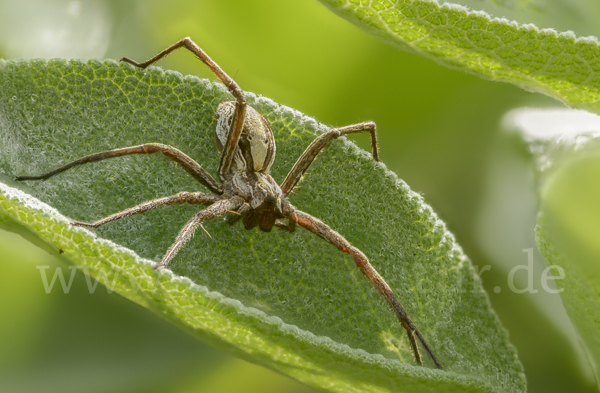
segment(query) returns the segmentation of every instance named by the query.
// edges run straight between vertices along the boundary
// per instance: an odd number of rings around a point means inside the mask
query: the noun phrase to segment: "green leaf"
[[[67,217],[88,222],[156,197],[202,189],[181,168],[162,156],[130,156],[79,167],[42,182],[14,182],[14,176],[39,173],[89,153],[148,142],[160,142],[180,148],[212,172],[219,165],[213,137],[215,108],[222,100],[231,99],[222,85],[153,68],[144,71],[110,61],[0,62],[0,120],[1,138],[0,175],[8,185],[1,185],[0,218],[2,226],[21,233],[78,266],[120,294],[148,308],[199,337],[244,358],[276,370],[325,391],[433,391],[514,392],[526,390],[523,371],[468,259],[430,207],[394,174],[343,138],[335,141],[321,155],[290,199],[296,206],[324,220],[366,253],[395,291],[445,367],[444,371],[416,366],[404,331],[380,297],[359,273],[351,259],[308,231],[262,233],[216,220],[205,225],[212,238],[200,231],[169,265],[172,270],[152,270],[183,225],[198,208],[193,206],[169,206],[115,222],[98,229],[97,236],[87,230],[70,226]],[[247,100],[269,120],[277,140],[277,155],[272,175],[279,183],[316,134],[328,128],[303,115],[260,96],[246,93]]]
[[[522,24],[504,19],[494,18],[485,12],[470,10],[460,5],[446,2],[440,5],[436,0],[401,0],[393,2],[389,0],[320,0],[336,13],[386,41],[406,50],[412,51],[429,58],[443,65],[468,72],[488,79],[513,83],[525,89],[550,95],[573,107],[587,108],[596,112],[600,112],[600,69],[596,61],[600,56],[600,45],[595,37],[578,37],[571,31],[559,33],[551,29],[541,29],[532,24]]]
[[[538,212],[536,230],[536,239],[538,246],[548,265],[546,274],[542,274],[542,287],[546,281],[546,290],[559,291],[568,314],[578,333],[595,372],[597,381],[600,374],[600,298],[600,249],[598,241],[600,234],[600,182],[600,117],[580,111],[558,110],[529,110],[525,109],[513,112],[507,124],[508,128],[518,132],[528,144],[532,153],[537,174],[538,194]]]
[[[476,0],[457,0],[452,2],[473,10],[482,11],[492,16],[505,18],[523,24],[533,24],[541,28],[550,27],[559,31],[572,31],[579,35],[591,35],[598,36],[600,32],[597,22],[600,12],[600,4],[594,0],[555,0],[548,2],[525,0],[490,0],[486,1]]]

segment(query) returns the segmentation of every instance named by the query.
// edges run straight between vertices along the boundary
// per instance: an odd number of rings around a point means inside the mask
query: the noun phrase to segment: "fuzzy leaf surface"
[[[161,155],[123,157],[84,165],[43,182],[14,182],[14,176],[39,173],[90,153],[149,142],[160,142],[180,148],[214,174],[219,162],[214,145],[214,115],[217,104],[231,97],[222,85],[154,68],[142,71],[114,61],[56,61],[0,62],[0,175],[6,184],[1,186],[0,219],[3,227],[19,232],[76,265],[122,295],[162,316],[202,339],[253,362],[262,364],[320,389],[333,392],[431,392],[439,390],[469,392],[521,392],[525,390],[523,370],[469,260],[431,208],[398,177],[345,139],[336,140],[324,151],[290,199],[294,205],[324,220],[366,253],[397,294],[445,367],[445,372],[415,365],[405,332],[381,298],[356,269],[353,260],[308,231],[262,233],[217,219],[204,225],[212,238],[200,230],[164,271],[152,269],[198,206],[168,206],[118,221],[92,232],[70,226],[67,218],[89,222],[153,198],[202,189],[185,171]],[[272,174],[279,183],[315,135],[329,128],[293,110],[247,92],[247,99],[270,123],[277,141],[277,155]]]

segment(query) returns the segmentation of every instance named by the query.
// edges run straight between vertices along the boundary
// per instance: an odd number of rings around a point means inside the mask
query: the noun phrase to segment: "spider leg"
[[[197,180],[213,192],[221,194],[221,187],[210,174],[191,158],[179,150],[171,146],[157,143],[148,143],[141,145],[111,150],[92,154],[78,159],[51,171],[37,176],[20,176],[15,179],[19,181],[28,180],[45,180],[53,176],[76,166],[83,164],[121,156],[137,154],[149,154],[159,152],[178,163],[182,167]]]
[[[405,309],[397,299],[389,286],[377,271],[373,267],[369,262],[367,257],[358,249],[350,244],[345,238],[318,219],[304,212],[292,209],[285,209],[290,221],[294,222],[316,234],[336,247],[341,251],[352,256],[360,270],[374,286],[385,299],[396,315],[401,324],[406,330],[416,361],[420,365],[422,365],[422,359],[415,337],[417,337],[430,356],[437,368],[442,369],[441,365],[433,353],[433,351],[408,315]]]
[[[235,197],[228,199],[220,200],[201,211],[196,213],[186,224],[182,229],[174,242],[167,251],[160,263],[155,266],[155,269],[166,266],[170,261],[189,240],[197,228],[202,225],[203,222],[211,220],[226,213],[229,210],[234,210],[240,207],[244,202],[241,197]]]
[[[221,179],[223,179],[223,175],[228,173],[232,164],[235,151],[239,141],[244,123],[247,104],[242,91],[235,81],[230,77],[193,41],[188,36],[178,41],[143,63],[139,63],[127,57],[123,57],[121,60],[143,69],[154,63],[176,50],[183,47],[187,49],[193,53],[216,74],[230,91],[237,101],[237,106],[231,124],[221,158],[218,172]]]
[[[77,222],[71,222],[72,225],[90,228],[97,228],[103,225],[116,220],[136,214],[142,213],[160,206],[186,203],[191,204],[195,204],[210,205],[220,200],[219,196],[213,194],[209,194],[201,192],[180,192],[174,195],[155,199],[143,203],[114,214],[92,223]]]
[[[333,139],[340,137],[340,136],[358,132],[369,131],[371,135],[372,155],[375,161],[379,161],[376,123],[372,122],[364,122],[356,124],[332,129],[322,134],[315,138],[298,159],[290,171],[281,185],[281,189],[284,195],[288,195],[326,144]]]
[[[287,232],[294,232],[295,230],[296,222],[290,220],[287,224],[284,220],[278,219],[277,218],[274,225],[280,229]]]

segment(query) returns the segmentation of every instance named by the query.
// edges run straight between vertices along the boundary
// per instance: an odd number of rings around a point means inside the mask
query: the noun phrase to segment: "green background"
[[[0,53],[1,57],[87,57],[144,59],[185,36],[190,36],[244,88],[289,106],[330,125],[343,125],[368,120],[376,121],[380,130],[381,159],[416,191],[420,192],[446,223],[482,274],[484,285],[523,362],[530,392],[595,391],[594,383],[558,296],[541,291],[535,294],[516,294],[507,287],[507,272],[514,266],[528,263],[524,249],[533,248],[534,280],[538,288],[544,264],[536,249],[533,231],[535,220],[535,192],[526,154],[514,141],[499,134],[501,117],[510,109],[523,106],[561,106],[557,101],[505,84],[490,82],[439,66],[431,61],[396,49],[363,32],[314,1],[211,1],[84,2],[77,9],[72,2],[0,2],[3,26]],[[78,275],[69,295],[56,290],[46,296],[37,265],[62,266],[60,262],[15,235],[1,231],[0,246],[0,391],[184,392],[189,391],[311,391],[292,380],[220,353],[131,303],[101,288],[89,295],[83,275]],[[163,67],[215,80],[214,76],[189,53],[176,53],[159,64]],[[368,138],[358,138],[358,144],[368,149]],[[518,288],[526,287],[525,276],[519,276]],[[48,26],[33,21],[51,19]],[[70,27],[76,33],[59,35]],[[22,9],[38,9],[33,16]],[[58,32],[48,40],[47,32]]]

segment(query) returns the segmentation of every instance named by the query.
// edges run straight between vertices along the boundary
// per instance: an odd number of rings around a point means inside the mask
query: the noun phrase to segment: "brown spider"
[[[406,331],[417,363],[423,365],[415,334],[437,367],[442,368],[432,350],[386,282],[371,265],[365,255],[342,236],[318,219],[297,209],[288,201],[287,197],[324,146],[331,140],[350,133],[369,131],[371,136],[373,158],[379,162],[376,126],[374,122],[366,122],[332,129],[318,136],[301,155],[280,186],[275,181],[268,173],[274,161],[276,146],[269,124],[254,108],[248,106],[240,88],[200,47],[188,37],[179,41],[143,63],[138,63],[126,57],[121,60],[143,69],[183,46],[192,52],[215,73],[228,88],[237,101],[224,101],[217,106],[215,140],[220,159],[218,172],[220,183],[191,158],[174,147],[157,143],[151,143],[92,154],[79,159],[39,176],[20,176],[15,180],[45,180],[74,166],[120,156],[160,152],[176,162],[212,192],[181,192],[177,194],[148,201],[92,223],[73,222],[72,225],[94,228],[127,216],[142,213],[162,205],[190,203],[209,206],[194,215],[183,228],[156,268],[166,266],[191,237],[196,229],[204,223],[230,211],[238,214],[228,221],[232,224],[241,219],[248,230],[258,226],[260,230],[268,232],[275,226],[290,231],[294,231],[296,223],[311,231],[354,258],[357,266],[385,299]]]

